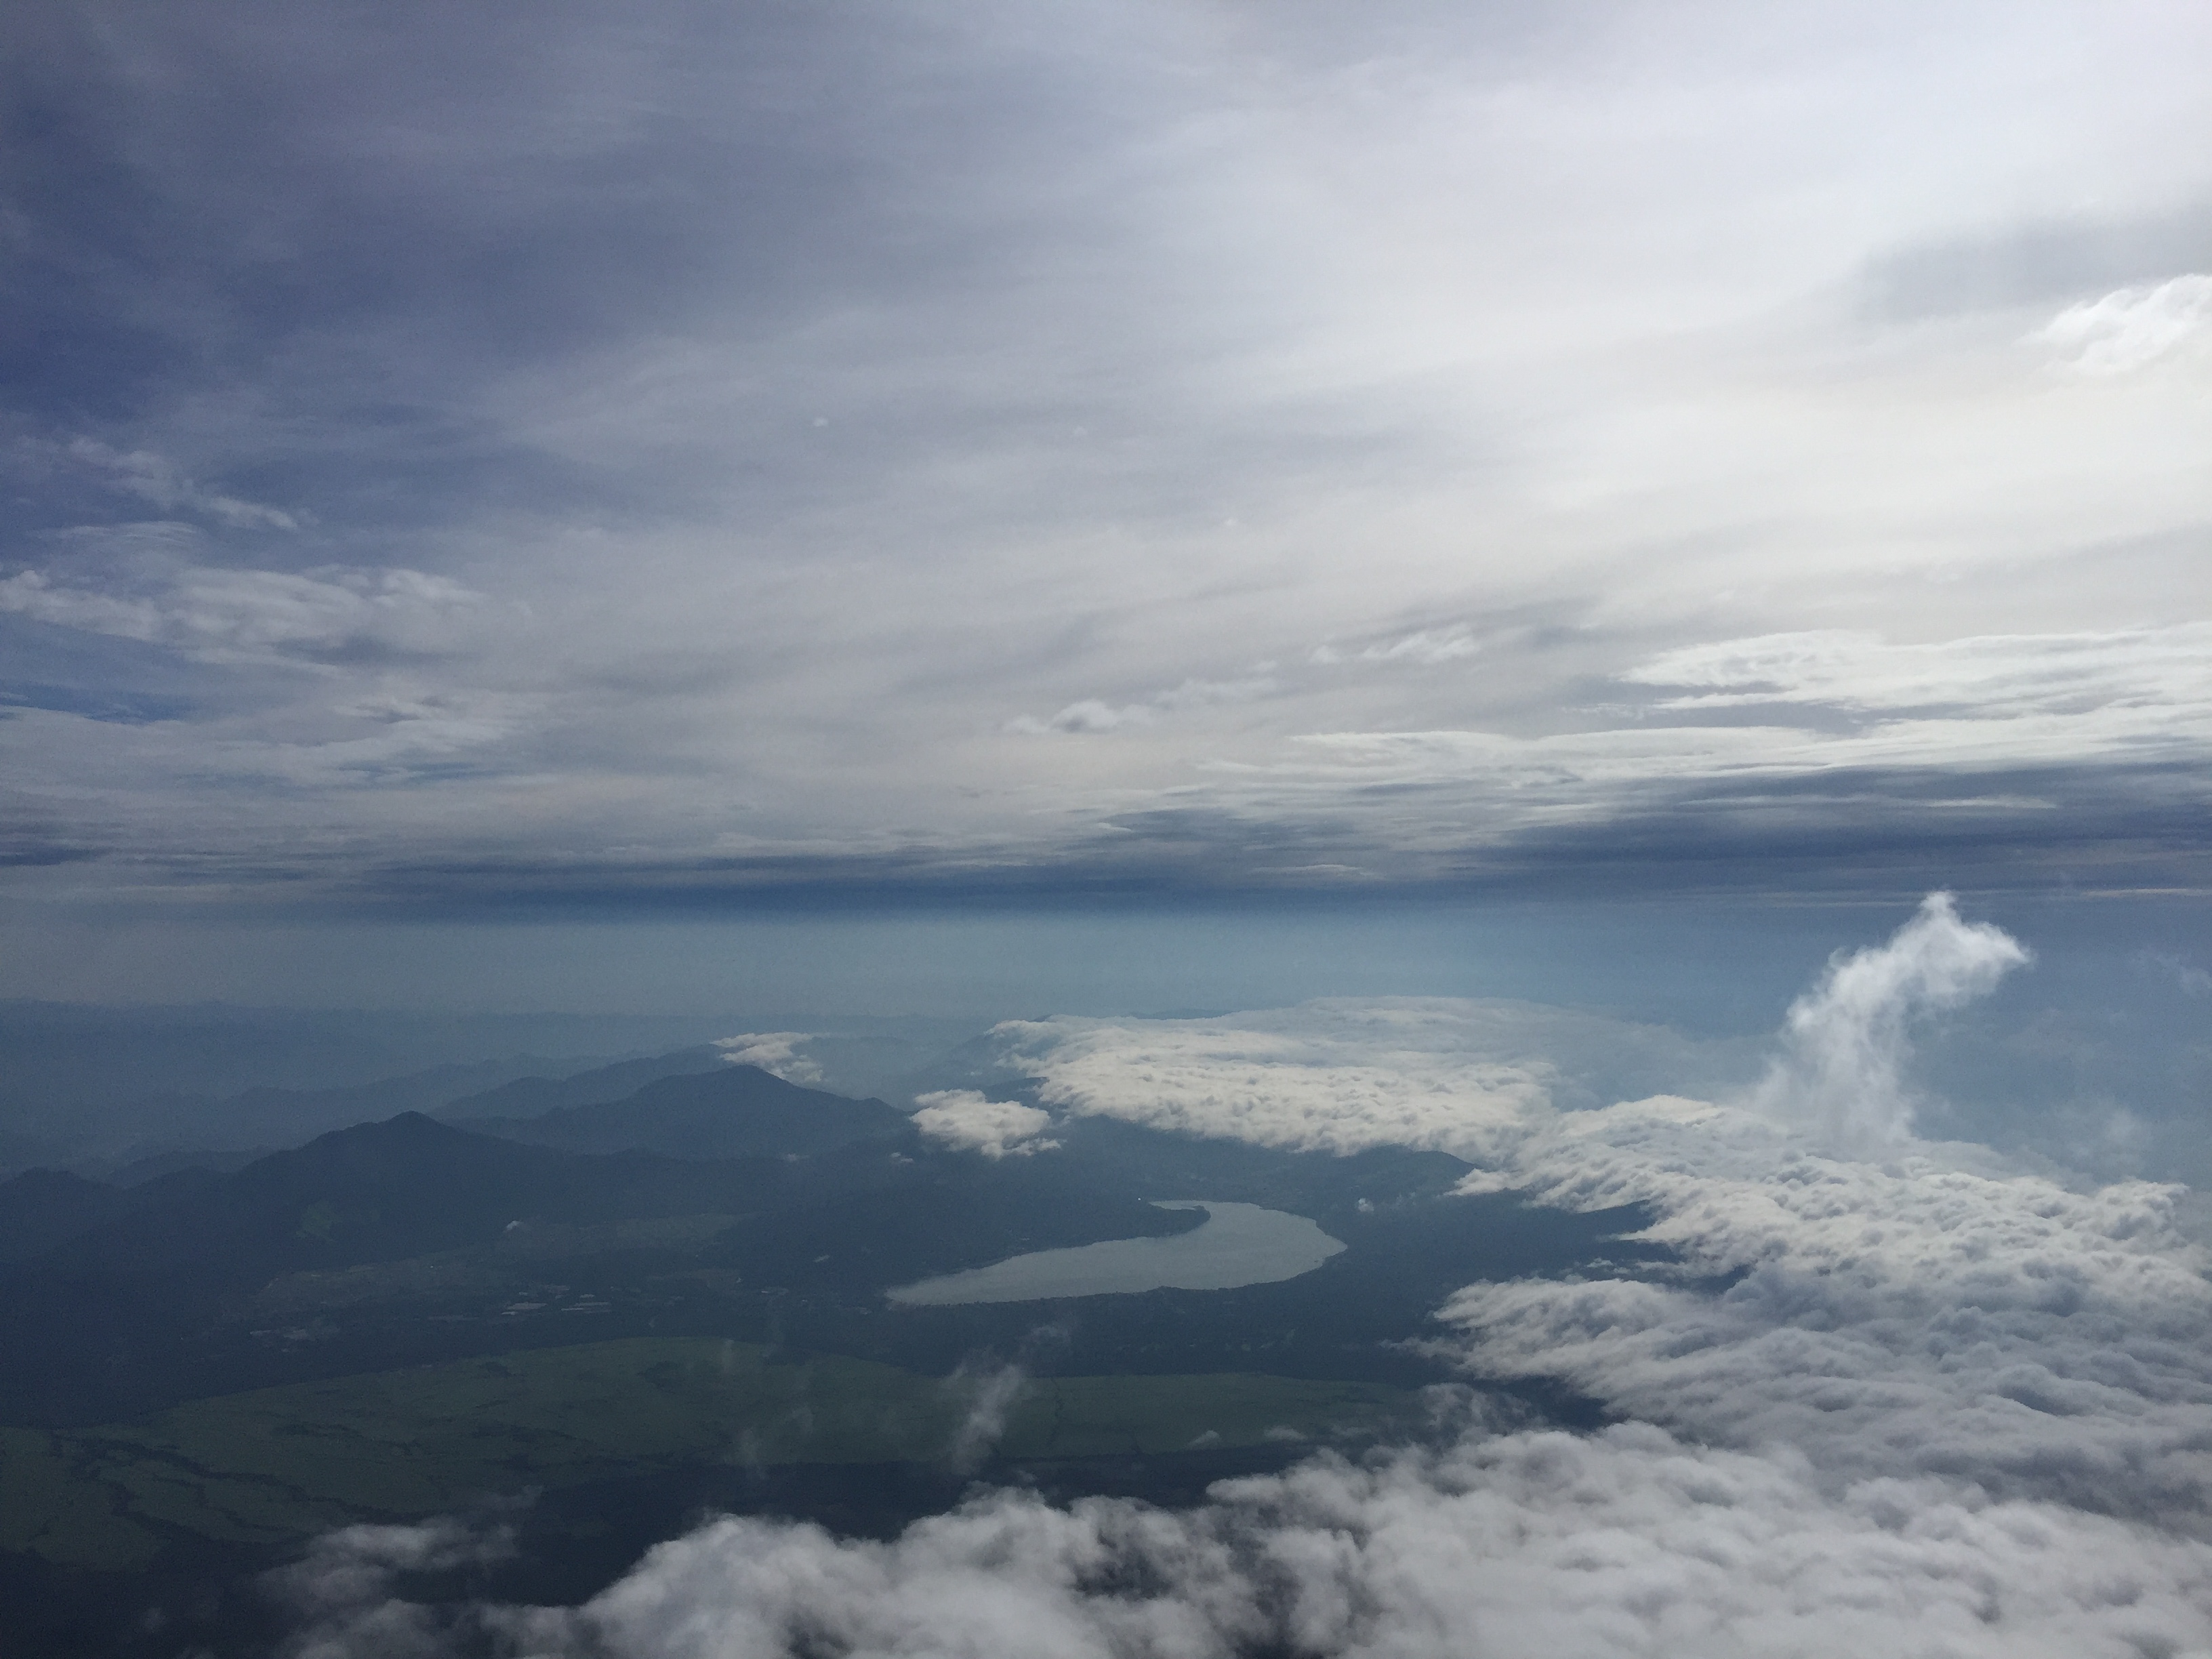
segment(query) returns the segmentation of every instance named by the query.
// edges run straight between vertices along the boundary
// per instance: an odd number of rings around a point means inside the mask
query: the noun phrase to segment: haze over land
[[[2212,13],[2148,0],[1993,5],[981,3],[133,6],[29,0],[0,69],[0,1613],[59,1653],[1726,1654],[2212,1652],[2212,1316],[2205,1255],[2212,1129]]]

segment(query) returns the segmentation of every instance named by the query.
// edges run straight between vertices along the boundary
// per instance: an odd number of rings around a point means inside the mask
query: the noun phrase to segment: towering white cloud
[[[1918,915],[1884,946],[1858,951],[1832,963],[1819,984],[1790,1006],[1785,1028],[1786,1051],[1771,1070],[1759,1097],[1766,1109],[1804,1126],[1823,1149],[1835,1152],[1877,1154],[1900,1146],[1911,1133],[1914,1109],[1902,1075],[1909,1022],[1917,1016],[1951,1009],[1985,994],[2007,971],[2030,960],[2025,948],[1994,926],[1961,923],[1950,894],[1937,893],[1926,899]]]

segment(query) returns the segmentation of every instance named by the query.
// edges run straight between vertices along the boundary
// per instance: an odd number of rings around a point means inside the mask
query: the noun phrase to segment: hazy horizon
[[[0,1613],[67,1654],[767,1656],[1933,1653],[2079,1659],[2212,1652],[2212,9],[2138,0],[1778,7],[1747,0],[645,0],[623,7],[24,0],[0,72]],[[1164,1197],[1279,1230],[1249,1263]]]

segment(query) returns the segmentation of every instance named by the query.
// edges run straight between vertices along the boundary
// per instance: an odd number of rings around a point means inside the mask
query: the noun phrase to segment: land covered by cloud
[[[15,890],[60,901],[177,897],[422,913],[856,895],[1544,889],[1918,890],[1929,876],[1990,887],[2201,888],[2206,766],[2207,285],[2212,232],[2201,19],[2167,5],[1907,8],[1776,20],[1761,6],[1304,9],[1096,4],[1040,27],[1021,6],[723,9],[669,0],[606,20],[563,5],[506,20],[424,6],[298,9],[251,26],[220,9],[30,6],[0,89],[22,115],[6,292],[18,339],[0,416],[0,736]]]
[[[1436,1344],[1474,1379],[1548,1376],[1600,1398],[1620,1421],[1591,1436],[1540,1428],[1441,1390],[1436,1442],[1354,1464],[1322,1455],[1280,1475],[1224,1482],[1186,1512],[1100,1498],[1054,1509],[1022,1493],[987,1492],[885,1543],[840,1539],[813,1527],[726,1518],[664,1546],[581,1609],[409,1607],[372,1580],[321,1602],[307,1650],[368,1655],[398,1624],[429,1654],[462,1639],[549,1654],[1041,1652],[1074,1655],[1580,1653],[2183,1655],[2212,1646],[2212,1259],[2176,1224],[2180,1189],[2138,1181],[2098,1186],[1916,1133],[1905,1061],[1923,1024],[2022,964],[2021,946],[1936,896],[1888,943],[1838,957],[1796,1005],[1765,1077],[1718,1101],[1665,1096],[1577,1109],[1553,1103],[1533,1066],[1506,1091],[1480,1054],[1486,1009],[1424,1003],[1351,1005],[1201,1021],[1035,1023],[1006,1031],[1063,1107],[1279,1145],[1452,1145],[1484,1164],[1468,1183],[1578,1209],[1643,1202],[1681,1261],[1642,1278],[1473,1283],[1442,1310]]]

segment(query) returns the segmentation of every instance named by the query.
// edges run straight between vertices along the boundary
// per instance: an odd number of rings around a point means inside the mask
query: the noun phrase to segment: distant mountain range
[[[297,1146],[327,1131],[406,1111],[428,1111],[517,1079],[564,1078],[578,1063],[605,1070],[605,1064],[525,1054],[496,1060],[440,1066],[374,1081],[321,1089],[261,1086],[223,1095],[168,1091],[33,1115],[12,1129],[0,1126],[0,1169],[63,1164],[99,1178],[131,1184],[182,1167],[238,1168],[241,1152],[257,1156],[274,1149]]]
[[[477,1133],[577,1152],[599,1152],[644,1150],[674,1157],[716,1158],[816,1154],[860,1140],[902,1135],[911,1129],[908,1115],[878,1100],[859,1100],[795,1085],[756,1066],[720,1065],[715,1071],[657,1077],[623,1097],[553,1107],[530,1116],[467,1116],[465,1125]],[[475,1098],[532,1102],[586,1091],[580,1077],[531,1089],[519,1083]],[[458,1105],[444,1115],[459,1117]]]
[[[40,1134],[0,1135],[0,1169],[58,1165],[117,1184],[133,1185],[186,1167],[232,1171],[259,1157],[340,1127],[415,1110],[458,1121],[479,1116],[530,1118],[557,1107],[614,1102],[658,1078],[718,1069],[724,1064],[720,1049],[702,1044],[663,1054],[572,1069],[579,1062],[528,1055],[479,1063],[446,1065],[372,1082],[325,1089],[258,1087],[224,1096],[160,1092],[104,1109],[80,1111]]]
[[[884,1285],[1036,1247],[1182,1230],[1195,1218],[1150,1207],[1127,1182],[1063,1165],[1020,1170],[931,1148],[895,1108],[793,1085],[752,1066],[657,1078],[619,1101],[557,1108],[538,1117],[471,1121],[466,1129],[414,1112],[334,1132],[228,1174],[186,1169],[126,1188],[52,1170],[27,1172],[0,1185],[0,1422],[82,1420],[143,1411],[177,1399],[507,1346],[528,1327],[500,1318],[501,1306],[553,1272],[624,1286],[623,1306],[648,1330],[665,1316],[729,1327],[725,1282],[818,1283],[872,1304]],[[748,1291],[752,1324],[777,1311]],[[676,1291],[648,1288],[674,1273]]]
[[[1343,1158],[1190,1138],[1099,1118],[1064,1118],[1051,1152],[997,1159],[932,1144],[893,1106],[797,1085],[707,1049],[478,1091],[512,1115],[446,1122],[414,1111],[337,1130],[229,1172],[185,1168],[127,1187],[43,1169],[0,1182],[0,1644],[65,1614],[94,1633],[69,1650],[33,1636],[37,1651],[174,1653],[144,1608],[212,1574],[249,1586],[311,1533],[349,1521],[404,1521],[491,1493],[573,1489],[543,1524],[614,1543],[623,1562],[702,1505],[903,1520],[955,1500],[962,1471],[939,1462],[979,1376],[1027,1371],[1021,1459],[992,1477],[1165,1494],[1282,1461],[1372,1420],[1379,1402],[1453,1376],[1421,1343],[1436,1306],[1471,1277],[1614,1271],[1667,1252],[1628,1237],[1648,1214],[1532,1210],[1511,1194],[1453,1195],[1468,1166],[1443,1154],[1384,1147]],[[1167,1197],[1254,1203],[1305,1216],[1346,1247],[1311,1272],[1219,1291],[1160,1290],[1022,1303],[902,1307],[891,1287],[1034,1251],[1192,1231],[1206,1212],[1158,1206]],[[1521,1405],[1589,1425],[1595,1408],[1536,1389]],[[703,1057],[714,1068],[649,1077],[616,1100],[579,1099]],[[930,1501],[904,1509],[886,1497],[927,1476]],[[764,1468],[818,1458],[807,1474],[763,1486]],[[1222,1430],[1243,1435],[1234,1459],[1212,1462]],[[848,1489],[873,1508],[838,1510]]]
[[[726,1068],[722,1051],[712,1045],[700,1045],[665,1054],[623,1060],[574,1073],[523,1076],[483,1091],[460,1097],[447,1096],[434,1108],[426,1103],[416,1108],[447,1121],[462,1122],[483,1119],[527,1120],[562,1108],[596,1105],[617,1101],[663,1078],[719,1071]]]

